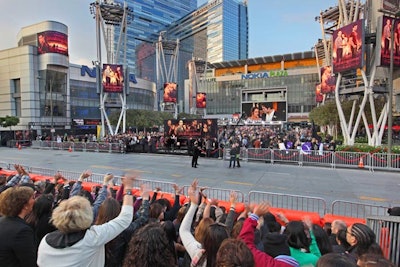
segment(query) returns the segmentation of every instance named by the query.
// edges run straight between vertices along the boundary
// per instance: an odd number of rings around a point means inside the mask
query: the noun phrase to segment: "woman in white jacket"
[[[84,267],[93,266],[93,267],[104,266],[105,260],[104,245],[113,239],[129,226],[133,217],[133,199],[131,190],[133,186],[134,176],[129,174],[122,180],[125,190],[125,194],[121,211],[118,217],[102,225],[92,225],[93,219],[93,215],[92,208],[89,201],[85,197],[75,196],[62,202],[54,211],[52,217],[52,222],[58,230],[48,234],[43,238],[39,246],[37,262],[38,266],[50,266],[54,267],[61,266],[80,266]]]

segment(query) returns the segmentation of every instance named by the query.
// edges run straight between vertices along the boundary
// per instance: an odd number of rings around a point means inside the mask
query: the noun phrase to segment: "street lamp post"
[[[50,108],[51,124],[51,140],[54,141],[54,127],[53,110],[53,81],[51,78],[49,81],[50,100]]]

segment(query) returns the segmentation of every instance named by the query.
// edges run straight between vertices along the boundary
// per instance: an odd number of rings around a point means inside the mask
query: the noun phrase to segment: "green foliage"
[[[336,151],[355,152],[365,152],[373,154],[374,153],[387,153],[388,150],[387,147],[383,146],[376,147],[367,145],[368,144],[356,144],[352,146],[341,145],[336,147]],[[400,146],[393,146],[392,149],[392,153],[396,154],[400,154]]]
[[[150,128],[159,126],[163,125],[163,121],[168,119],[172,119],[174,117],[171,113],[155,111],[147,110],[127,110],[126,115],[126,125],[127,127]],[[109,116],[110,123],[113,125],[117,125],[120,113],[116,111]]]
[[[203,117],[201,115],[193,114],[183,113],[179,113],[178,115],[178,119],[199,119]]]
[[[355,143],[361,143],[363,144],[368,143],[368,138],[366,137],[356,137],[355,139]]]
[[[0,117],[0,125],[4,127],[10,127],[18,125],[18,124],[20,121],[18,117],[12,116],[8,116],[8,115],[5,117]]]

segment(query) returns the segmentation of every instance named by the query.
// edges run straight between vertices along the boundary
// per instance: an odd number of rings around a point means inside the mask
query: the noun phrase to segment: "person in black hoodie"
[[[269,212],[264,215],[264,223],[261,229],[261,240],[264,248],[264,252],[268,254],[273,257],[281,255],[286,255],[290,256],[290,251],[289,246],[287,242],[287,236],[280,233],[281,226],[276,220],[275,216]]]

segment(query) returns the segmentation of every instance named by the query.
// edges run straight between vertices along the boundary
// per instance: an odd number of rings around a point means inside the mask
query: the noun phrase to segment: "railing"
[[[264,201],[268,201],[272,207],[311,212],[318,212],[322,217],[326,212],[326,201],[322,198],[306,196],[283,194],[270,192],[250,191],[248,197],[249,203],[259,203]]]
[[[374,232],[376,236],[376,240],[382,249],[385,257],[389,259],[395,266],[400,266],[400,216],[367,216],[367,224]]]
[[[365,218],[368,216],[383,216],[387,214],[388,206],[383,206],[352,202],[340,200],[336,200],[332,202],[331,209],[331,213],[336,215],[340,215],[358,218]]]
[[[66,142],[44,141],[32,141],[31,148],[40,149],[64,150],[69,151],[92,152],[98,152],[119,153],[125,153],[125,148],[122,144],[118,143],[88,142]]]
[[[241,148],[241,159],[251,161],[261,161],[272,164],[279,163],[296,164],[300,166],[306,165],[317,166],[323,166],[335,168],[337,167],[344,168],[354,168],[367,169],[371,171],[378,170],[400,171],[400,155],[396,154],[374,153],[374,154],[363,152],[350,152],[338,151],[334,152],[328,151],[314,151],[304,152],[300,150],[287,150],[258,148],[251,148],[247,149]],[[229,149],[224,149],[224,159],[229,160]]]

